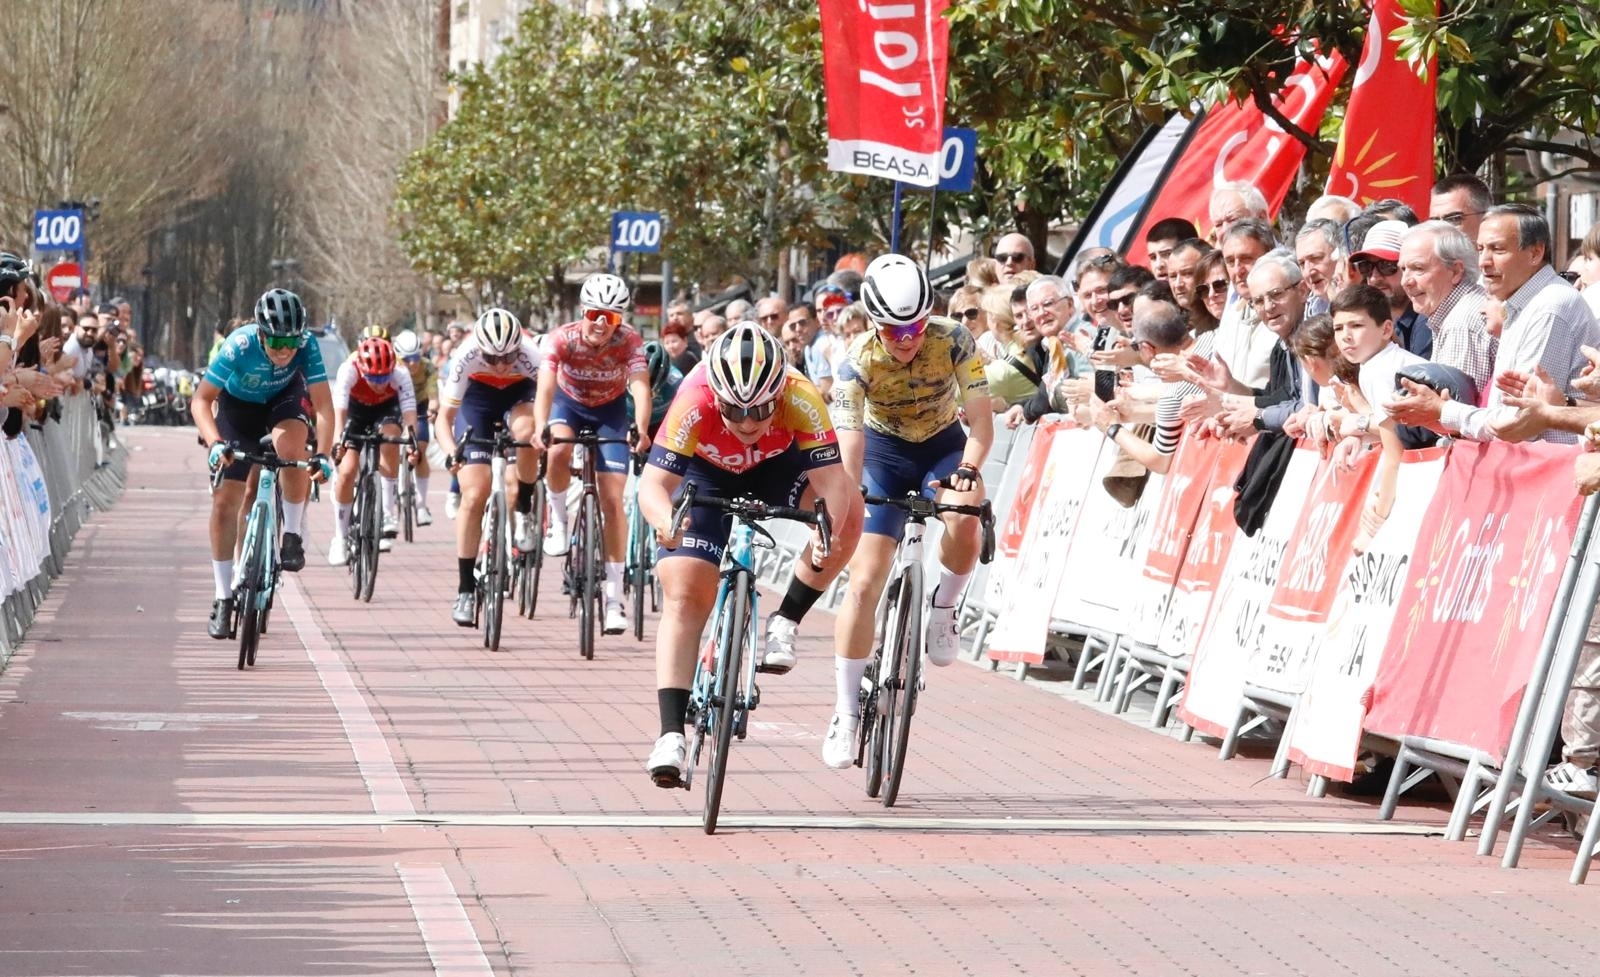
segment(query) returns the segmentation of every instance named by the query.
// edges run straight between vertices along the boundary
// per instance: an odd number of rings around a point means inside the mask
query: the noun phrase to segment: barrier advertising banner
[[[1191,655],[1197,646],[1200,632],[1238,532],[1233,514],[1234,486],[1254,439],[1249,442],[1227,442],[1222,444],[1196,518],[1194,531],[1176,579],[1171,602],[1163,620],[1158,648],[1175,659]]]
[[[1006,589],[1014,573],[1017,560],[1043,479],[1044,471],[1050,457],[1053,440],[1058,432],[1070,430],[1075,426],[1063,418],[1051,416],[1040,420],[1034,427],[1028,448],[1022,459],[1020,478],[1006,507],[997,510],[996,551],[987,580],[986,606],[999,608],[1004,602]],[[1008,467],[1007,476],[1018,467],[1013,464]]]
[[[828,136],[828,169],[881,177],[924,187],[935,187],[941,179],[949,26],[944,14],[950,0],[898,0],[873,4],[857,0],[820,0]]]
[[[1069,430],[1057,432],[1051,440],[1051,449],[1020,552],[999,607],[996,625],[990,637],[987,652],[989,659],[1037,664],[1043,661],[1054,598],[1061,586],[1065,561],[1084,501],[1091,491],[1104,493],[1099,481],[1114,458],[1115,451],[1107,449],[1104,434],[1095,430]]]
[[[1260,654],[1266,637],[1265,616],[1276,587],[1284,557],[1314,481],[1320,459],[1316,450],[1301,446],[1294,451],[1262,528],[1250,537],[1238,532],[1197,642],[1179,714],[1186,723],[1203,732],[1219,737],[1226,734],[1238,713],[1250,660]]]
[[[1342,471],[1326,458],[1320,463],[1306,502],[1283,557],[1265,620],[1265,635],[1250,662],[1245,680],[1249,686],[1286,694],[1302,693],[1310,664],[1315,660],[1345,567],[1360,529],[1369,486],[1382,453],[1378,451],[1364,452],[1353,470]]]
[[[1481,750],[1497,760],[1502,758],[1573,538],[1581,501],[1572,490],[1571,473],[1575,450],[1571,445],[1458,442],[1454,445],[1438,489],[1422,526],[1402,597],[1375,682],[1367,729],[1389,736],[1422,736]]]
[[[1397,476],[1394,507],[1365,549],[1347,560],[1303,690],[1288,730],[1290,762],[1301,764],[1307,772],[1347,782],[1353,778],[1370,691],[1402,592],[1413,548],[1444,468],[1445,449],[1435,448],[1405,454]]]
[[[1069,622],[1078,628],[1117,634],[1127,626],[1126,610],[1131,590],[1145,563],[1152,517],[1161,497],[1163,476],[1151,473],[1136,506],[1125,509],[1098,484],[1092,486],[1078,518],[1078,525],[1062,571],[1063,585],[1057,590],[1051,616],[1053,622]]]
[[[1171,460],[1147,538],[1143,568],[1130,587],[1129,609],[1124,627],[1129,638],[1136,643],[1148,647],[1156,647],[1173,597],[1175,585],[1186,555],[1200,510],[1206,499],[1221,450],[1221,441],[1185,436]]]

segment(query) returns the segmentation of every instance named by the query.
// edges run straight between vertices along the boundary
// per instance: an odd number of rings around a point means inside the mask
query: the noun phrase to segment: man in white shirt
[[[1226,364],[1232,376],[1245,387],[1257,390],[1265,389],[1270,379],[1271,352],[1279,338],[1262,325],[1250,301],[1249,277],[1257,259],[1276,248],[1275,236],[1266,221],[1258,218],[1245,218],[1232,223],[1223,234],[1219,245],[1224,257],[1224,266],[1234,292],[1217,328],[1213,350]]]

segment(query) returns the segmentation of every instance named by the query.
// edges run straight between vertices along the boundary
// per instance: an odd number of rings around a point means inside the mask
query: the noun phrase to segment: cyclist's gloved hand
[[[231,462],[233,458],[231,447],[227,442],[218,440],[212,444],[208,453],[208,466],[211,471],[215,472]]]
[[[963,463],[943,480],[943,484],[954,490],[963,492],[972,490],[980,480],[980,474],[976,466],[967,463]]]
[[[334,444],[331,450],[331,458],[334,464],[338,464],[341,460],[348,446],[346,443],[341,441]]]
[[[318,482],[325,482],[331,479],[334,471],[332,460],[327,456],[320,453],[313,455],[310,460],[312,466],[311,477]]]

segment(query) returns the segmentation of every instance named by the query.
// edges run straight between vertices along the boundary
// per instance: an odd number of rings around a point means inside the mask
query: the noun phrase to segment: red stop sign
[[[82,270],[79,264],[72,262],[61,262],[50,268],[45,277],[45,284],[55,299],[62,304],[68,302],[73,292],[83,286]]]

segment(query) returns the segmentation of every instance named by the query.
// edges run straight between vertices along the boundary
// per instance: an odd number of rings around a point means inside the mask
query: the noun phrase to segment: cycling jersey
[[[858,431],[863,427],[913,442],[928,440],[956,421],[960,405],[975,396],[988,396],[988,384],[976,342],[964,326],[946,317],[929,318],[923,343],[911,363],[900,363],[872,330],[857,336],[839,365],[832,390],[834,419],[840,429]]]
[[[509,388],[517,384],[537,379],[541,358],[539,349],[532,340],[523,337],[512,371],[504,373],[497,372],[488,363],[475,337],[468,337],[447,362],[444,379],[439,388],[440,402],[446,406],[460,406],[471,384],[502,389]]]
[[[387,382],[381,385],[373,385],[369,379],[361,374],[353,358],[347,360],[340,366],[332,386],[332,395],[335,408],[341,410],[349,410],[353,400],[356,404],[371,407],[397,399],[400,412],[416,411],[416,400],[409,372],[402,370],[392,371]]]
[[[290,385],[296,377],[303,377],[306,386],[327,382],[328,378],[319,345],[308,337],[289,362],[280,368],[268,358],[258,338],[260,326],[252,323],[237,330],[228,336],[219,352],[205,370],[205,379],[237,399],[258,404],[266,403]]]
[[[554,375],[559,389],[575,402],[591,407],[609,403],[622,397],[626,391],[629,377],[648,370],[642,338],[632,327],[625,324],[618,327],[606,343],[598,347],[591,346],[581,336],[589,326],[588,322],[580,321],[559,326],[544,338],[542,369]]]
[[[411,378],[416,398],[419,404],[424,404],[438,397],[438,370],[432,361],[424,355],[414,362],[404,364]]]
[[[667,410],[682,383],[684,376],[675,366],[669,368],[668,377],[658,386],[653,388],[651,404],[650,434],[653,440],[658,431],[666,415]]]
[[[789,367],[773,423],[754,445],[746,445],[727,427],[708,382],[705,365],[697,365],[683,381],[663,420],[648,463],[682,476],[692,459],[699,458],[728,473],[739,474],[793,448],[803,456],[806,471],[841,462],[836,435],[821,396],[814,385],[795,369]]]

